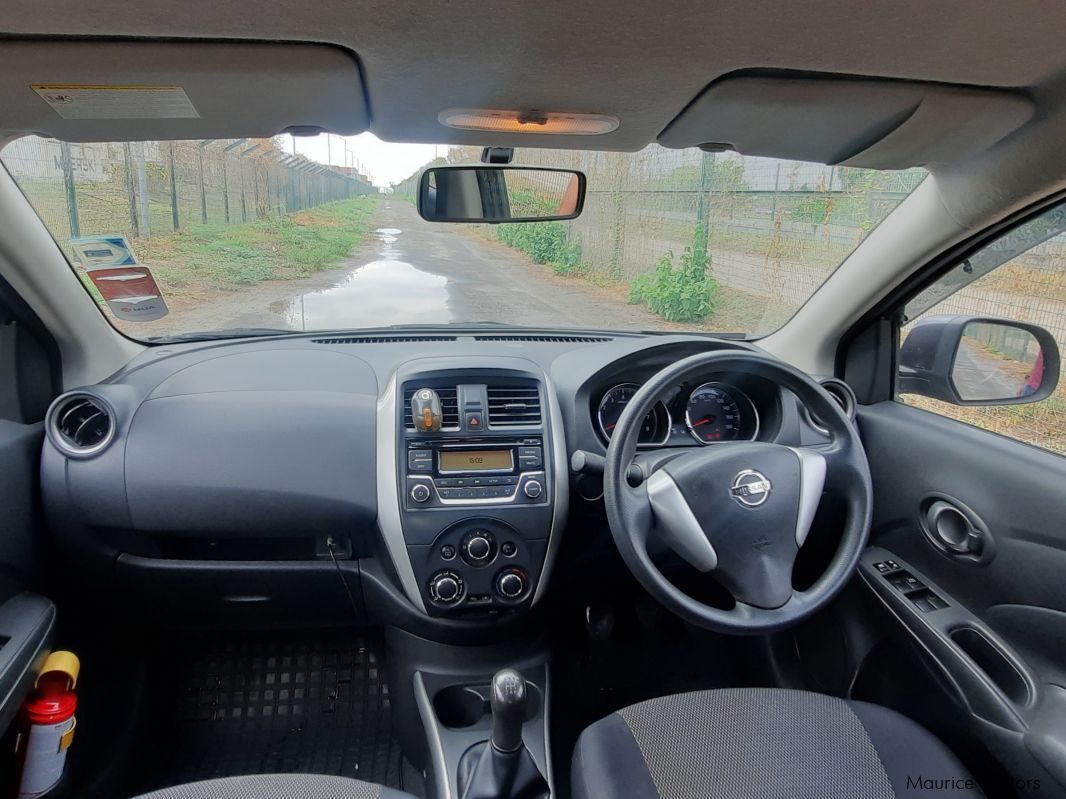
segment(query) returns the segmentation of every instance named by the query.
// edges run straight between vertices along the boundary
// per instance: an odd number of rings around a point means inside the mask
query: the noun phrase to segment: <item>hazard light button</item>
[[[465,418],[467,429],[474,430],[479,430],[483,429],[483,416],[481,412],[472,412],[470,413],[466,413]]]

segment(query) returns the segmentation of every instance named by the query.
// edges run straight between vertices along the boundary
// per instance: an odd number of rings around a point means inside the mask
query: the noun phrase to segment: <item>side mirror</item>
[[[918,394],[958,405],[1006,405],[1036,402],[1048,397],[1057,387],[1060,371],[1059,351],[1054,338],[1048,331],[1038,326],[1009,320],[960,316],[934,316],[922,320],[913,326],[899,349],[899,393]]]
[[[585,175],[575,171],[544,168],[481,165],[437,167],[428,168],[419,179],[418,210],[421,217],[430,222],[472,223],[491,223],[566,220],[578,217],[583,207],[586,185]]]

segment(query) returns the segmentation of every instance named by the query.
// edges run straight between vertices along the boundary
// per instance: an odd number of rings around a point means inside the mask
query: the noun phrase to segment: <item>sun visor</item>
[[[711,84],[657,138],[666,147],[720,146],[743,154],[881,169],[900,169],[932,163],[963,160],[980,153],[1023,125],[1033,114],[1032,102],[1018,93],[957,85],[791,73],[746,73],[727,76]]]
[[[0,42],[0,61],[6,65],[0,76],[0,125],[5,131],[37,134],[72,141],[105,141],[269,137],[292,127],[351,135],[367,130],[368,114],[359,64],[348,51],[325,45],[275,43],[9,40]]]

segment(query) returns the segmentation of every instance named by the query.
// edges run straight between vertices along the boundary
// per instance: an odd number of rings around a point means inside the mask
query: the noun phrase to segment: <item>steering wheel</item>
[[[743,351],[718,351],[691,356],[661,370],[630,399],[609,442],[604,472],[604,494],[610,530],[625,563],[645,589],[670,610],[700,627],[733,634],[766,633],[795,624],[825,606],[843,587],[853,573],[868,537],[872,510],[872,488],[868,462],[856,429],[832,397],[806,374],[767,355]],[[642,421],[665,390],[700,371],[760,376],[792,392],[829,430],[830,443],[800,448],[761,442],[723,442],[679,454],[671,449],[637,457],[636,450]],[[835,555],[819,579],[804,592],[792,588],[792,569],[825,493],[843,502],[845,521]],[[717,608],[692,598],[669,581],[649,555],[648,546],[653,540],[663,543],[691,565],[714,578],[732,594],[736,604],[730,609]]]

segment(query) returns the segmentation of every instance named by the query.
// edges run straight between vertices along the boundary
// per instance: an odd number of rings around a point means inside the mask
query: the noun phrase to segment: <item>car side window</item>
[[[1062,366],[1058,351],[1066,342],[1066,205],[1059,205],[1003,235],[961,263],[908,302],[904,310],[900,339],[897,398],[902,402],[989,430],[1066,456],[1066,389],[1058,384]]]

